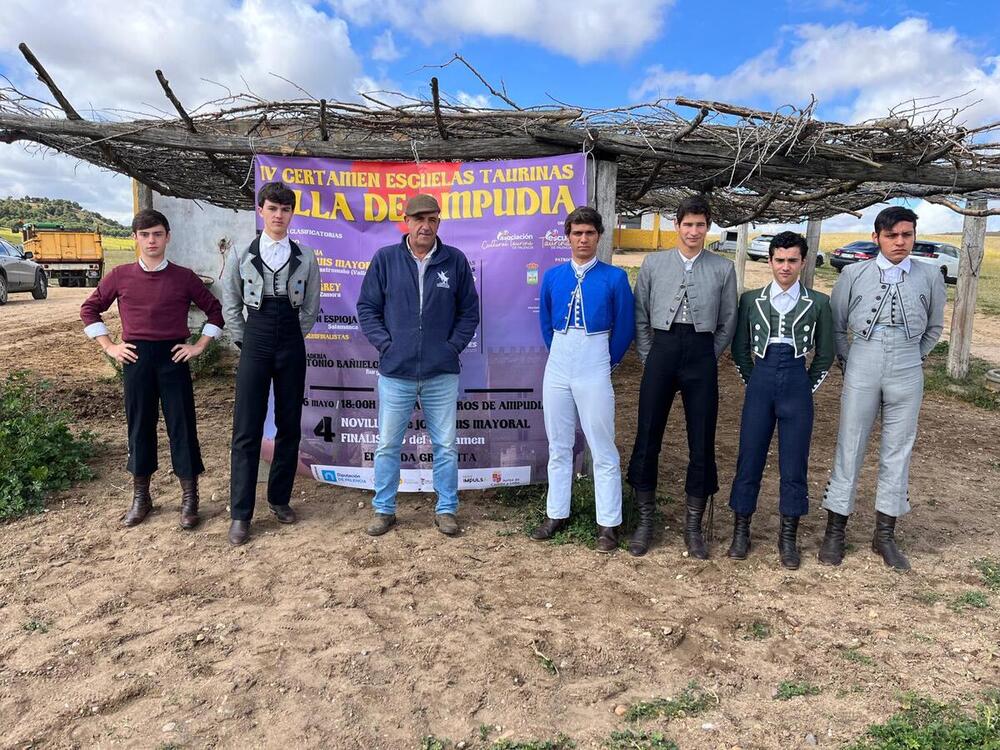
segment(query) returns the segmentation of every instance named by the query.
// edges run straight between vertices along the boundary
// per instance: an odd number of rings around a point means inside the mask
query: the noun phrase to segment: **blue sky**
[[[359,90],[426,92],[429,77],[437,74],[447,95],[479,105],[499,105],[469,72],[455,65],[443,70],[428,69],[460,53],[522,105],[547,103],[551,97],[583,106],[610,107],[681,95],[714,99],[768,109],[818,98],[820,117],[848,122],[885,115],[889,107],[914,97],[946,97],[965,94],[962,117],[972,123],[1000,121],[1000,2],[874,2],[867,0],[812,0],[761,2],[663,0],[544,2],[540,0],[424,0],[421,4],[399,0],[331,0],[317,4],[303,0],[217,0],[46,2],[46,23],[37,23],[37,4],[29,0],[3,0],[5,23],[0,30],[0,72],[25,91],[45,95],[17,50],[17,42],[26,41],[86,117],[118,118],[123,110],[146,112],[169,108],[152,73],[159,66],[188,106],[222,96],[225,88],[290,99],[302,95],[281,78],[293,80],[314,96],[354,100]],[[87,207],[124,220],[131,210],[129,181],[63,157],[0,144],[0,195],[43,195],[76,199]],[[919,204],[925,231],[957,230],[962,220],[943,207]],[[847,231],[865,226],[850,216],[828,221],[830,228]]]

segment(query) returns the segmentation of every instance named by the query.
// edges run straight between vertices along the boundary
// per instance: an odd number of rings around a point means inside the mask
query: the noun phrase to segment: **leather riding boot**
[[[684,535],[685,543],[689,556],[697,559],[706,560],[709,556],[707,547],[702,530],[702,521],[708,498],[687,495],[686,502],[686,511]]]
[[[187,479],[183,478],[179,479],[182,490],[182,495],[180,517],[180,526],[184,529],[190,530],[196,527],[200,520],[198,513],[199,502],[198,481],[197,475],[195,477]]]
[[[654,528],[656,502],[655,495],[655,490],[635,490],[635,502],[638,515],[638,523],[630,538],[628,548],[631,555],[640,556],[645,555],[650,546]]]
[[[788,569],[795,570],[799,568],[801,560],[799,551],[797,547],[797,531],[800,517],[794,516],[789,516],[782,514],[780,518],[780,526],[778,544],[780,559],[782,566]]]
[[[250,537],[251,520],[242,520],[232,519],[228,535],[228,539],[231,545],[238,546],[246,543]]]
[[[547,516],[544,521],[530,533],[530,538],[541,541],[550,539],[567,525],[569,519],[554,519]]]
[[[752,514],[742,514],[736,513],[734,519],[734,524],[733,539],[730,547],[727,553],[728,557],[742,560],[747,558],[751,544],[751,539],[750,530]]]
[[[911,567],[907,559],[898,549],[894,536],[896,518],[877,511],[876,516],[876,523],[872,546],[873,551],[881,555],[886,565],[900,571],[909,571]]]
[[[607,527],[598,525],[598,533],[596,541],[596,550],[601,553],[609,554],[615,551],[618,547],[618,539],[617,535],[618,527]]]
[[[131,508],[126,514],[122,522],[123,526],[130,527],[137,525],[143,521],[152,509],[152,499],[150,493],[150,475],[144,476],[133,476],[133,499]]]
[[[828,510],[828,521],[821,547],[818,553],[818,559],[822,564],[837,566],[842,563],[845,551],[846,541],[846,525],[849,517]]]

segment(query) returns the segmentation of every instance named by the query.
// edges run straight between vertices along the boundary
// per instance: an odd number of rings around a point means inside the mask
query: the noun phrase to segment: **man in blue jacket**
[[[596,549],[608,554],[618,547],[617,530],[622,520],[622,486],[619,454],[615,445],[615,403],[610,371],[621,361],[632,341],[635,328],[633,295],[625,272],[597,259],[597,246],[604,229],[601,214],[587,206],[576,208],[564,221],[573,259],[546,272],[540,291],[540,322],[544,340],[549,352],[543,382],[544,421],[549,445],[547,511],[545,521],[531,533],[533,539],[547,540],[564,527],[570,514],[573,459],[577,414],[593,458],[598,535]]]
[[[433,482],[437,497],[435,524],[443,534],[454,535],[459,531],[457,520],[458,455],[455,447],[460,353],[469,344],[479,323],[479,301],[471,268],[463,252],[438,240],[441,207],[431,195],[416,195],[407,202],[404,212],[408,232],[399,243],[380,248],[373,256],[362,285],[357,310],[362,331],[379,353],[378,403],[379,441],[374,462],[375,497],[373,502],[374,516],[366,531],[374,537],[386,533],[395,523],[396,496],[400,477],[400,453],[406,428],[419,398],[433,449]]]

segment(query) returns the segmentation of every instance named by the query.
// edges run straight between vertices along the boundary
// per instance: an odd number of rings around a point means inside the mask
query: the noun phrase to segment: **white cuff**
[[[202,330],[202,335],[208,336],[213,338],[217,337],[221,334],[222,330],[219,326],[206,322]]]
[[[84,334],[88,336],[89,338],[94,339],[102,335],[109,335],[109,332],[106,326],[103,322],[98,321],[89,325],[84,328]]]

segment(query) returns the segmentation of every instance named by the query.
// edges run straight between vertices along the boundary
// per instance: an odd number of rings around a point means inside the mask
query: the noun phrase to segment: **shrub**
[[[47,493],[67,488],[72,482],[93,477],[86,460],[92,455],[92,436],[85,432],[75,436],[69,429],[69,415],[46,407],[38,391],[47,388],[46,384],[30,384],[26,373],[18,371],[8,375],[0,384],[0,521],[42,511]]]

